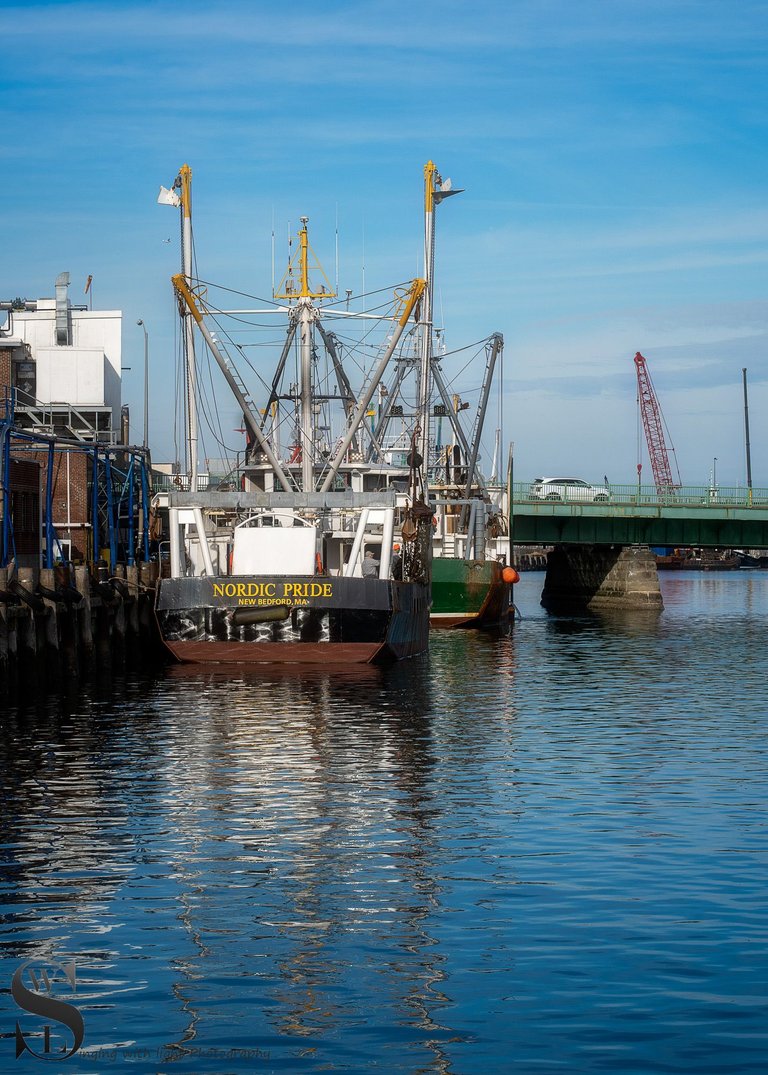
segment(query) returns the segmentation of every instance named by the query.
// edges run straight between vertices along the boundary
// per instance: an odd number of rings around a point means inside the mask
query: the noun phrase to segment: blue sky
[[[170,184],[184,161],[193,167],[196,251],[201,276],[256,295],[271,292],[271,221],[280,233],[308,214],[313,245],[332,277],[338,218],[341,287],[361,288],[363,260],[368,289],[408,279],[420,272],[422,167],[429,158],[467,192],[440,207],[436,299],[450,349],[500,330],[505,338],[504,438],[515,442],[516,477],[571,472],[591,479],[634,480],[638,449],[633,354],[646,354],[685,482],[707,481],[715,456],[721,484],[745,481],[741,367],[749,368],[753,482],[768,487],[766,287],[768,225],[767,168],[768,1],[628,0],[569,2],[317,3],[42,3],[2,4],[0,173],[3,193],[2,297],[51,295],[57,272],[71,271],[73,301],[93,273],[95,306],[124,310],[124,398],[131,404],[134,433],[141,430],[143,337],[136,318],[149,325],[152,368],[151,439],[156,459],[171,457],[175,319],[169,279],[179,260],[174,211],[155,205],[158,186]],[[459,385],[470,394],[479,375]]]

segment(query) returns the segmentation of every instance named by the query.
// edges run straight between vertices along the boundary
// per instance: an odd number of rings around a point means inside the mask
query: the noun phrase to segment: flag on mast
[[[84,291],[84,294],[88,294],[92,283],[93,277],[92,275],[88,275]]]
[[[167,204],[178,208],[181,204],[181,200],[177,194],[173,191],[161,186],[157,200],[158,204]]]

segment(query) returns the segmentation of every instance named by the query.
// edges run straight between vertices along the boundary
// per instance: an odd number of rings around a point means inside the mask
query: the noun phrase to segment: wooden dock
[[[129,566],[118,564],[111,576],[105,562],[94,569],[87,566],[57,567],[50,569],[21,568],[13,572],[0,567],[0,697],[14,694],[32,684],[51,687],[77,681],[95,667],[115,669],[134,659],[154,659],[161,649],[153,611],[158,564],[146,563]]]

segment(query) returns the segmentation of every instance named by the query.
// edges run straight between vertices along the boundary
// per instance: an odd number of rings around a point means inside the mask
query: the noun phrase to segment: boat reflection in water
[[[366,992],[386,996],[420,1040],[435,1070],[449,1070],[440,1040],[461,1041],[461,1034],[446,1027],[439,1013],[451,1004],[440,988],[446,977],[440,948],[430,930],[441,903],[435,824],[438,812],[430,789],[435,760],[430,663],[425,658],[402,665],[329,671],[303,667],[218,669],[176,665],[167,672],[187,700],[184,739],[166,754],[165,802],[173,827],[169,870],[176,879],[178,901],[194,946],[189,957],[177,964],[176,990],[190,1023],[173,1048],[181,1057],[194,1049],[198,1021],[207,1045],[216,1040],[208,1012],[212,979],[220,982],[218,1004],[252,1005],[261,1013],[250,1039],[261,1046],[313,1050],[320,1038],[344,1050],[342,1038],[357,1019],[369,1022],[372,1013],[355,1011],[355,998],[343,987],[349,973],[345,952],[366,952],[354,971]],[[215,868],[205,847],[213,829],[220,835]]]

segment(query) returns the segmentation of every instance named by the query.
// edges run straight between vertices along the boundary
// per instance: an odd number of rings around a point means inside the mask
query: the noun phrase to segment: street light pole
[[[142,319],[138,319],[137,325],[142,327],[144,335],[144,422],[143,445],[145,449],[148,447],[148,350],[148,334],[146,326]]]

